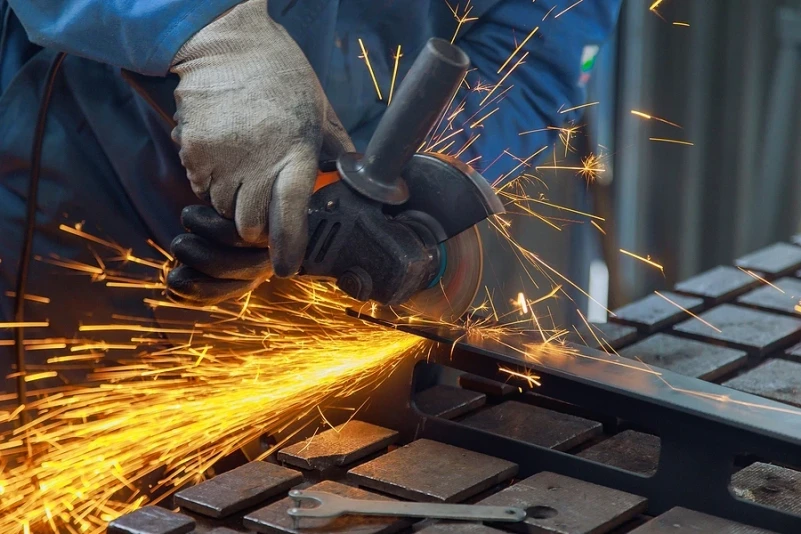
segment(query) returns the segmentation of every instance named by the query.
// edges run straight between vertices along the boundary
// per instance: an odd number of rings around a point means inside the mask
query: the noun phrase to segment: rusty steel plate
[[[346,423],[280,450],[277,456],[278,461],[300,468],[322,470],[335,466],[345,466],[385,449],[397,440],[398,432],[357,420],[352,420]]]
[[[172,512],[156,506],[146,506],[112,521],[108,525],[107,534],[185,534],[193,531],[195,527],[195,521],[185,515]]]
[[[529,443],[562,451],[570,449],[602,433],[602,423],[515,401],[508,401],[471,415],[460,422],[464,425]]]
[[[517,471],[517,465],[507,461],[434,441],[421,439],[354,468],[349,471],[348,478],[361,486],[406,499],[428,502],[460,502],[513,477]]]
[[[746,269],[775,276],[780,276],[785,274],[789,274],[801,267],[801,248],[785,243],[776,243],[756,251],[743,256],[735,261],[736,266]]]
[[[461,416],[484,405],[486,401],[486,395],[478,392],[446,385],[436,385],[414,394],[414,401],[420,411],[428,415],[449,419]]]
[[[660,333],[651,336],[620,351],[620,356],[640,361],[646,364],[669,370],[682,375],[708,380],[713,380],[730,373],[746,364],[747,358],[747,353],[741,350],[724,347],[690,339]]]
[[[785,511],[801,515],[801,473],[792,469],[770,464],[757,462],[734,474],[731,481],[731,487],[734,493],[740,498]]]
[[[674,331],[687,336],[704,341],[722,342],[728,346],[746,351],[753,357],[762,357],[777,349],[797,341],[801,334],[801,320],[794,318],[727,304],[724,304],[699,315],[708,325],[696,319],[690,319],[675,326]]]
[[[515,532],[545,534],[603,534],[608,532],[646,510],[647,502],[645,498],[549,472],[543,472],[521,481],[483,500],[479,504],[518,507],[526,510],[528,517],[523,523],[503,524],[503,528]]]
[[[630,534],[774,534],[770,531],[748,526],[728,520],[679,507],[676,507],[630,532]]]
[[[707,304],[717,304],[728,301],[752,288],[757,287],[760,282],[751,276],[734,267],[726,266],[719,266],[675,285],[675,291],[704,299]]]
[[[660,451],[660,439],[656,436],[630,430],[626,430],[586,449],[578,454],[580,457],[643,475],[651,475],[655,473],[658,466]]]
[[[209,517],[218,518],[225,517],[277,495],[302,482],[302,475],[296,471],[262,461],[255,461],[178,492],[174,497],[175,504],[186,509]]]
[[[704,303],[701,298],[677,294],[670,292],[662,292],[663,296],[671,300],[674,304],[656,294],[652,294],[638,301],[614,310],[614,316],[610,318],[610,321],[634,326],[643,333],[652,333],[687,318],[687,314],[682,308],[694,312],[700,311]]]
[[[725,386],[752,394],[801,407],[801,364],[794,362],[778,359],[773,359],[765,362],[753,369],[724,383]]]
[[[767,286],[767,284],[753,290],[737,299],[738,304],[745,305],[775,312],[798,316],[799,314],[795,309],[801,299],[801,280],[794,278],[782,278]]]

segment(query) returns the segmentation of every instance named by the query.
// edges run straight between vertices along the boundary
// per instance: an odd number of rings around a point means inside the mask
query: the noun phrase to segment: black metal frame
[[[574,347],[575,354],[540,354],[526,357],[538,340],[525,335],[507,335],[500,342],[454,328],[404,323],[381,311],[368,314],[352,311],[355,316],[432,340],[435,347],[421,359],[409,359],[394,371],[393,377],[371,394],[372,400],[359,418],[400,431],[404,440],[428,438],[477,451],[518,463],[522,477],[545,470],[648,497],[650,514],[659,514],[677,505],[781,533],[801,533],[801,517],[735,497],[729,488],[735,458],[748,453],[766,461],[801,466],[801,409],[800,409],[583,347]],[[657,472],[652,476],[643,476],[561,452],[471,428],[455,422],[426,415],[416,408],[412,397],[418,368],[427,361],[526,388],[531,385],[524,379],[499,370],[503,367],[524,374],[530,372],[542,377],[537,393],[654,430],[661,437],[661,452]]]

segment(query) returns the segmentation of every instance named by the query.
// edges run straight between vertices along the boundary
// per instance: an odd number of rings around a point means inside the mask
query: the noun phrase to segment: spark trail
[[[184,336],[175,346],[152,347],[129,360],[103,361],[92,369],[97,385],[67,388],[36,399],[33,392],[26,406],[33,419],[30,424],[5,433],[0,449],[0,532],[26,532],[30,529],[88,533],[104,533],[106,522],[145,503],[149,497],[138,489],[147,479],[154,486],[147,492],[156,496],[188,482],[199,480],[214,463],[262,435],[313,420],[317,409],[375,387],[408,352],[422,348],[419,339],[396,331],[371,326],[341,314],[349,303],[328,285],[316,282],[293,282],[286,294],[277,294],[269,302],[253,297],[244,311],[235,305],[208,310],[208,323],[187,323],[196,334]],[[98,328],[154,332],[150,342],[160,344],[158,327],[142,329],[142,325],[121,323]],[[16,413],[0,411],[0,423],[12,420]],[[174,306],[167,301],[153,301],[154,306]]]

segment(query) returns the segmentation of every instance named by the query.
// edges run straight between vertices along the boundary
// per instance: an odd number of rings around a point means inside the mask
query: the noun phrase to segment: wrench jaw
[[[300,518],[329,518],[336,517],[343,514],[344,510],[342,504],[344,500],[333,494],[299,490],[291,490],[288,495],[294,502],[295,506],[287,510],[288,515],[292,517],[294,530],[298,530],[300,526]],[[316,506],[309,508],[303,508],[301,507],[304,502],[309,502]]]
[[[304,517],[311,518],[325,518],[336,517],[348,511],[347,507],[345,506],[346,500],[334,494],[329,493],[299,490],[291,490],[288,495],[295,503],[295,507],[288,510],[288,514],[294,517],[300,518]],[[300,508],[304,501],[313,503],[316,506],[309,508]]]

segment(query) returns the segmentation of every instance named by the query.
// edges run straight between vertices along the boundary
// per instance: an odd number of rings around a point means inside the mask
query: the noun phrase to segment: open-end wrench
[[[299,519],[304,518],[331,518],[346,515],[387,516],[473,521],[504,522],[520,522],[526,519],[526,513],[523,509],[512,507],[457,504],[421,503],[353,499],[326,492],[297,490],[291,490],[288,496],[295,501],[295,507],[289,509],[288,514],[293,518],[294,528],[299,528]],[[302,501],[310,501],[318,506],[309,508],[301,508]]]

